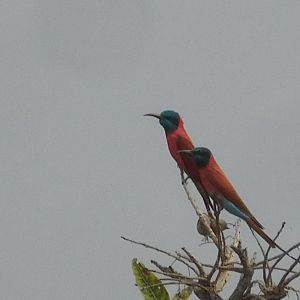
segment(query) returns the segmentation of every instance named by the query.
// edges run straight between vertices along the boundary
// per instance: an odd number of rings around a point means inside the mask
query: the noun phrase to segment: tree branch
[[[241,248],[241,244],[239,243],[237,247],[232,246],[232,248],[236,253],[239,257],[244,270],[244,272],[241,276],[237,286],[236,288],[230,297],[229,300],[239,300],[243,299],[244,292],[245,292],[247,288],[251,283],[252,278],[254,273],[253,264],[253,263],[249,261],[247,253],[247,250]]]

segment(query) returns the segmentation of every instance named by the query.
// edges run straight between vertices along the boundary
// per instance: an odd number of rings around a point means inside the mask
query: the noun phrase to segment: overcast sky
[[[299,105],[300,85],[300,1],[99,1],[33,0],[25,1],[3,0],[0,5],[0,60],[1,64],[0,157],[0,240],[0,298],[8,300],[30,299],[143,299],[135,285],[130,267],[131,259],[136,256],[148,265],[151,257],[170,265],[169,260],[149,251],[121,241],[120,234],[170,250],[185,246],[199,256],[207,257],[204,248],[198,248],[202,238],[196,232],[196,217],[182,190],[178,169],[168,153],[163,130],[155,119],[141,117],[145,113],[173,109],[180,113],[195,144],[210,148],[253,212],[272,236],[276,233],[282,221],[288,222],[279,242],[285,248],[299,240],[300,178]],[[242,239],[252,252],[258,249],[248,228],[243,224]],[[223,217],[235,221],[224,212]]]

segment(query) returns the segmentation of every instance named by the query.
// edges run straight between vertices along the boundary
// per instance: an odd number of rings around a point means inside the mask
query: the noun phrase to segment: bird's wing
[[[213,161],[213,163],[208,165],[206,171],[206,175],[211,184],[229,201],[230,201],[234,204],[253,220],[260,228],[263,228],[262,224],[260,224],[252,214],[239,195],[232,184],[223,171],[217,163],[216,161]]]

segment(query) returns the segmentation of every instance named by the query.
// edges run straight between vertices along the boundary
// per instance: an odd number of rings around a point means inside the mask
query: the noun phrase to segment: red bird
[[[181,171],[184,171],[192,180],[203,198],[208,213],[211,214],[209,207],[214,208],[210,201],[210,197],[220,208],[224,208],[231,213],[241,218],[246,221],[250,228],[254,229],[259,235],[269,243],[271,247],[276,247],[295,260],[297,260],[278,245],[263,231],[263,227],[251,213],[226,176],[215,160],[209,149],[203,148],[195,148],[187,132],[185,131],[183,121],[177,112],[167,110],[159,114],[150,113],[145,115],[157,118],[165,131],[169,150],[172,156],[177,163]]]
[[[199,176],[205,190],[218,206],[225,209],[232,214],[242,219],[254,230],[272,247],[277,247],[283,251],[263,230],[264,228],[253,215],[243,201],[221,168],[216,161],[213,155],[209,149],[202,147],[197,147],[197,148],[186,150],[182,150],[179,152],[193,158],[197,165],[198,166]]]
[[[193,159],[189,156],[180,153],[181,150],[190,150],[195,149],[191,139],[185,130],[183,120],[177,112],[169,110],[165,110],[160,114],[152,114],[154,113],[145,114],[145,116],[151,116],[157,118],[164,129],[165,130],[167,142],[170,153],[176,162],[182,173],[184,171],[191,179],[194,183],[201,195],[204,201],[208,213],[210,213],[210,208],[212,205],[208,195],[203,188],[200,179],[197,165]]]

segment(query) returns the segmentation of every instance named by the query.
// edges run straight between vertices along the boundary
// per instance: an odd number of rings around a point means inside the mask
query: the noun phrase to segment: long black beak
[[[149,116],[154,117],[158,119],[161,119],[161,116],[158,114],[152,113],[148,113],[143,116]]]
[[[185,153],[191,155],[192,154],[192,150],[180,150],[176,152],[179,153]]]

